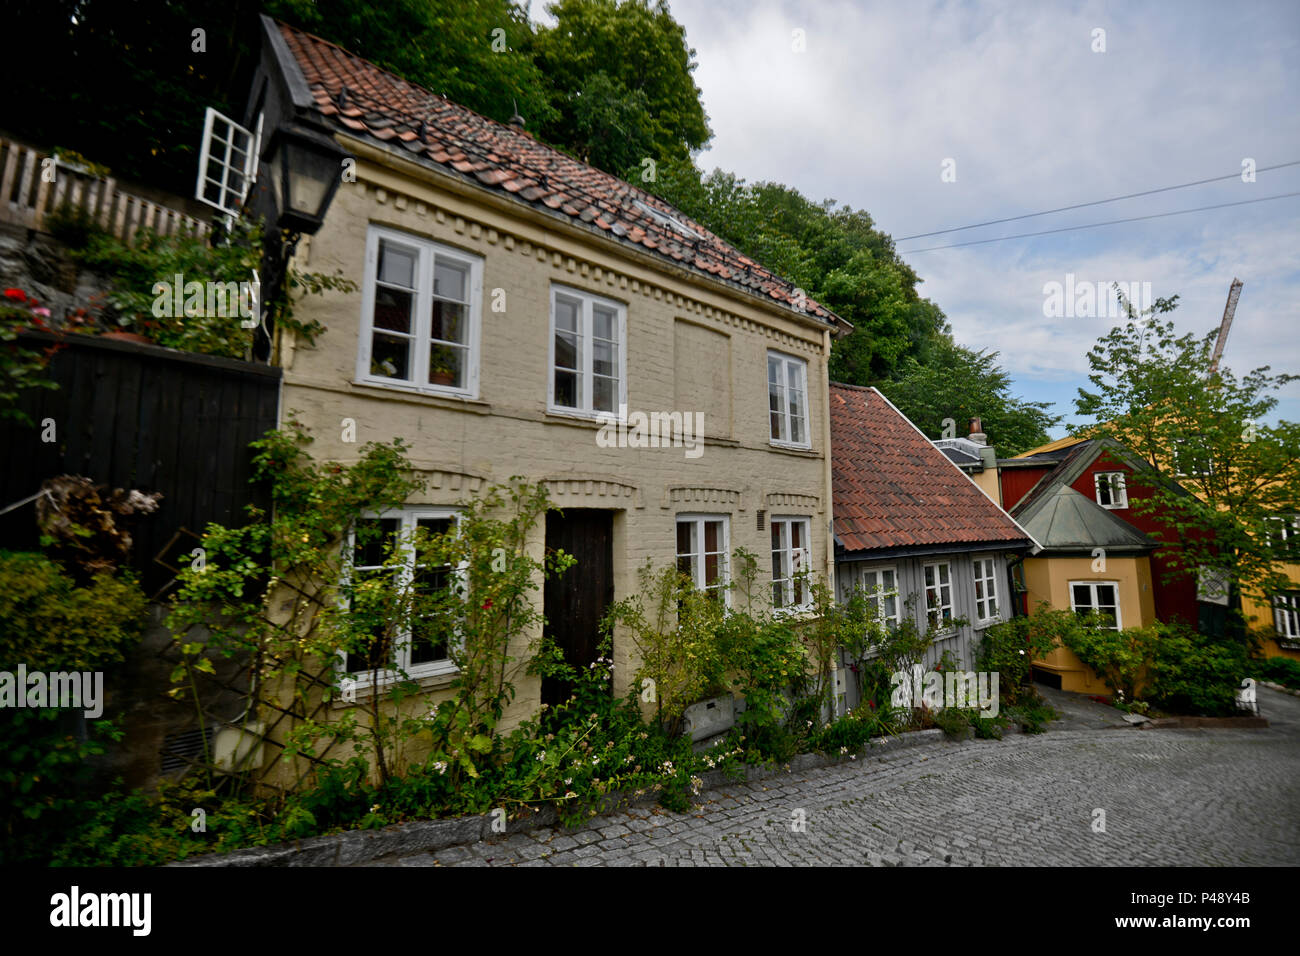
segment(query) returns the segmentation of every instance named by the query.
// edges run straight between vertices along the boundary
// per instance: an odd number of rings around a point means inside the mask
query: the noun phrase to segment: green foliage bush
[[[1033,615],[1014,617],[987,628],[975,652],[975,670],[1000,673],[999,696],[1003,707],[1012,706],[1024,697],[1035,701],[1038,695],[1032,688],[1030,681],[1033,661],[1042,659],[1079,628],[1079,620],[1073,611],[1053,609],[1044,602]]]
[[[117,579],[106,572],[95,576],[90,586],[80,588],[58,564],[37,553],[0,552],[0,670],[13,674],[21,664],[30,672],[103,671],[122,661],[143,630],[147,603],[145,595],[127,573]],[[0,862],[40,861],[81,818],[82,795],[91,775],[88,759],[103,753],[106,741],[119,738],[121,733],[105,718],[91,721],[84,734],[78,732],[79,712],[49,708],[18,708],[6,711],[0,723]]]
[[[1288,658],[1274,657],[1255,663],[1255,674],[1260,679],[1280,684],[1285,687],[1292,689],[1300,689],[1300,661]]]
[[[1158,625],[1149,670],[1149,684],[1143,696],[1162,709],[1174,712],[1210,716],[1230,716],[1236,713],[1235,695],[1243,679],[1253,672],[1246,645],[1229,639],[1211,638],[1176,624]]]

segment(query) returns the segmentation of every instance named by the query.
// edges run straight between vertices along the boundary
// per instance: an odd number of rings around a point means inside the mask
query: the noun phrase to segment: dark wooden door
[[[576,562],[562,574],[547,580],[544,587],[545,634],[561,648],[568,664],[584,669],[599,656],[600,622],[614,596],[612,537],[613,512],[587,509],[567,509],[563,512],[549,511],[546,518],[546,551],[562,550],[576,558]],[[547,677],[542,683],[542,701],[553,706],[567,699],[570,692],[568,684]]]

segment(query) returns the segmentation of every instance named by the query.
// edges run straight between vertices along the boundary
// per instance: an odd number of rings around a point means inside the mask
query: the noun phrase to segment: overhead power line
[[[987,221],[964,226],[945,229],[898,238],[898,242],[978,228],[985,226],[1004,223],[1120,201],[1240,177],[1241,171],[1229,174],[1176,185],[1168,186],[1105,199],[1075,204],[1037,212]],[[1293,166],[1300,165],[1300,160],[1257,168],[1257,173]]]
[[[1235,202],[1212,205],[1183,210],[1113,220],[1036,232],[957,243],[911,250],[899,250],[900,255],[998,242],[1100,227],[1104,226],[1148,220],[1256,203],[1273,200],[1300,196],[1300,191]]]

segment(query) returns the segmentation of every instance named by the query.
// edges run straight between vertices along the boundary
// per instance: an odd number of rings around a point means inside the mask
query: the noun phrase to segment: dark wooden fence
[[[247,503],[268,504],[250,484],[251,458],[248,444],[276,426],[282,370],[262,365],[89,336],[26,333],[18,344],[42,348],[58,345],[48,372],[60,388],[26,390],[18,405],[33,421],[32,425],[0,419],[0,453],[5,457],[0,482],[0,509],[36,493],[44,480],[62,474],[82,475],[111,487],[163,493],[159,509],[135,523],[132,563],[140,572],[146,591],[153,594],[169,582],[173,574],[154,560],[165,548],[172,563],[185,559],[197,542],[183,532],[200,534],[207,523],[244,524]],[[34,505],[29,503],[0,517],[0,549],[33,549],[38,545]],[[55,441],[43,441],[47,421],[53,422]]]

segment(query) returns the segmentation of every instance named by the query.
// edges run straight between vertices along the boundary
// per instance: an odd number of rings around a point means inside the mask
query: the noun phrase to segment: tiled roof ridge
[[[501,123],[346,50],[338,44],[281,21],[275,21],[321,113],[354,134],[365,134],[383,144],[402,147],[426,160],[454,171],[484,188],[502,192],[598,230],[614,238],[788,308],[834,325],[849,324],[805,293],[803,310],[795,306],[797,286],[748,256],[662,198],[551,146],[520,127]],[[635,200],[699,235],[691,237],[632,205]],[[393,95],[387,96],[375,81],[391,84]],[[347,90],[341,106],[337,96]]]

